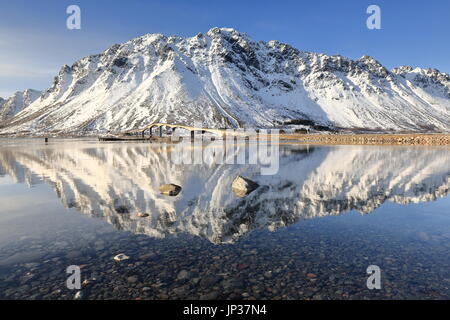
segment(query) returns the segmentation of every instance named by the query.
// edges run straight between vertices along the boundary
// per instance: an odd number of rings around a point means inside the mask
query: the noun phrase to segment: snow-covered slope
[[[169,234],[188,233],[206,238],[215,243],[232,242],[254,229],[266,228],[272,230],[289,225],[303,219],[336,215],[354,210],[364,213],[370,213],[387,201],[405,204],[432,201],[448,195],[450,184],[450,151],[446,148],[422,148],[343,146],[309,148],[305,146],[282,146],[279,172],[272,176],[260,176],[260,165],[231,165],[221,164],[179,165],[172,161],[173,146],[150,144],[97,144],[93,141],[60,143],[56,146],[41,144],[34,142],[29,145],[13,144],[0,148],[0,175],[7,174],[20,182],[26,182],[32,185],[43,180],[52,186],[65,206],[72,207],[87,215],[105,220],[120,229],[162,238]],[[245,198],[237,198],[231,191],[232,182],[237,175],[242,175],[258,182],[261,186]],[[176,183],[184,188],[177,197],[168,197],[160,194],[159,186],[165,183]],[[148,218],[137,218],[138,211],[150,214]]]
[[[12,96],[5,100],[5,99],[0,98],[0,123],[8,119],[14,117],[18,113],[27,107],[32,103],[38,98],[39,98],[42,92],[36,90],[26,89],[28,90],[15,92]]]
[[[403,67],[389,71],[373,58],[365,56],[356,61],[343,57],[300,51],[288,45],[275,41],[255,41],[234,29],[214,28],[205,33],[188,38],[150,34],[111,47],[102,53],[86,57],[69,66],[62,67],[53,84],[40,98],[4,125],[1,133],[22,132],[40,133],[47,132],[92,132],[133,129],[155,121],[191,125],[200,120],[206,127],[271,127],[290,120],[309,120],[317,124],[346,128],[419,131],[433,130],[450,131],[450,76],[437,70]]]

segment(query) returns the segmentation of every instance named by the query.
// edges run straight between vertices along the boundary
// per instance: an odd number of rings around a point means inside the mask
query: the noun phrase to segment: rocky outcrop
[[[239,176],[237,176],[233,181],[232,186],[232,190],[237,197],[244,197],[246,196],[255,190],[259,187],[259,184],[249,179]]]
[[[159,190],[161,194],[170,196],[174,196],[178,195],[182,188],[180,186],[173,184],[164,184],[159,187]]]

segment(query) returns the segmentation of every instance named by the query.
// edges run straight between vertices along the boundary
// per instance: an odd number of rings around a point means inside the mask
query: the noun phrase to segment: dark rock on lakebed
[[[259,184],[249,179],[245,178],[241,176],[237,176],[234,180],[232,184],[232,190],[237,197],[244,197],[246,196],[255,190],[259,187]]]
[[[181,187],[181,186],[174,184],[164,184],[159,187],[159,190],[161,194],[171,196],[175,196],[179,194],[182,188]]]

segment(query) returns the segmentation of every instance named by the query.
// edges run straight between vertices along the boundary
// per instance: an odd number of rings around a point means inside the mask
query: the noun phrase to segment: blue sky
[[[162,33],[168,35],[193,36],[199,32],[205,32],[213,27],[232,27],[247,34],[256,40],[277,40],[288,43],[301,50],[343,55],[355,59],[365,54],[371,55],[389,68],[401,65],[433,67],[450,74],[450,0],[421,1],[417,0],[397,0],[393,1],[375,0],[330,0],[300,1],[232,0],[148,1],[130,0],[126,1],[54,0],[27,1],[21,0],[0,0],[0,96],[5,97],[17,90],[23,90],[27,88],[44,89],[50,86],[53,78],[63,64],[70,64],[86,55],[98,53],[115,43],[120,43],[147,33]],[[371,3],[381,7],[382,30],[369,30],[366,26],[366,9]],[[66,7],[75,3],[81,7],[81,30],[67,30],[66,25]]]

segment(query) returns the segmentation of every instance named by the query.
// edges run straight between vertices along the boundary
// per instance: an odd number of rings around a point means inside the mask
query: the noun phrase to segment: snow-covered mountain
[[[405,67],[389,70],[368,55],[355,61],[338,55],[333,56],[301,51],[278,41],[255,41],[234,29],[214,28],[206,33],[187,38],[157,34],[148,34],[111,47],[102,53],[85,57],[71,65],[62,67],[53,84],[41,97],[13,118],[3,123],[0,133],[99,132],[137,128],[155,121],[191,125],[200,120],[206,127],[273,127],[285,122],[310,123],[341,128],[356,128],[413,131],[450,131],[450,75],[437,70]]]
[[[166,145],[129,143],[125,144],[104,144],[92,142],[78,142],[72,140],[68,143],[58,143],[57,147],[34,141],[24,148],[23,144],[4,145],[0,150],[0,175],[7,174],[19,182],[26,182],[33,185],[44,181],[52,186],[66,207],[73,207],[84,214],[107,221],[119,229],[156,237],[163,237],[170,234],[187,233],[206,238],[215,243],[233,242],[252,230],[266,228],[272,230],[292,224],[302,219],[336,215],[355,210],[365,214],[373,211],[387,201],[404,204],[431,201],[448,196],[450,185],[450,151],[445,148],[422,148],[339,146],[313,148],[305,146],[281,146],[280,171],[274,176],[261,176],[259,165],[238,165],[216,164],[186,165],[177,164],[171,161],[174,148]],[[258,182],[261,186],[245,198],[238,198],[233,194],[231,184],[237,175],[242,175]],[[159,186],[165,183],[176,183],[184,188],[177,197],[168,197],[160,194]],[[135,215],[140,212],[149,213],[147,218],[139,218]],[[246,149],[240,148],[225,150],[239,153]]]
[[[43,92],[31,89],[27,89],[24,91],[19,91],[15,92],[12,96],[6,99],[0,98],[0,125],[1,122],[13,117],[31,104],[37,99],[41,96],[42,93]]]

